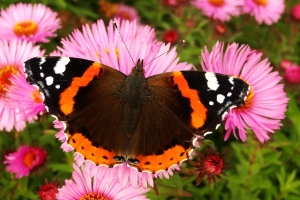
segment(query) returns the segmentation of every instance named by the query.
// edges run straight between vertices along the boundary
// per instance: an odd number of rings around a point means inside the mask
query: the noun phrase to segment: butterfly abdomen
[[[125,102],[123,123],[124,131],[126,138],[130,139],[136,131],[136,128],[139,122],[140,118],[140,112],[148,97],[151,96],[150,91],[151,91],[144,76],[144,71],[141,65],[140,67],[139,64],[133,68],[131,74],[126,78],[125,83],[120,89],[120,98]]]

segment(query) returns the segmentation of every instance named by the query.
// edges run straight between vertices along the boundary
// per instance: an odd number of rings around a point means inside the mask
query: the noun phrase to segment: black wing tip
[[[31,57],[33,58],[31,58],[24,62],[24,66],[26,70],[27,69],[33,66],[34,65],[36,65],[36,63],[40,63],[41,62],[43,58],[45,59],[47,57]]]

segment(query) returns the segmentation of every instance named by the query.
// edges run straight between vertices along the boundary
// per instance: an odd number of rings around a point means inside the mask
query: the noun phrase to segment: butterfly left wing
[[[133,156],[130,160],[130,165],[141,171],[148,171],[155,173],[162,170],[166,170],[172,166],[179,163],[188,158],[193,147],[193,143],[197,136],[203,136],[215,130],[220,124],[227,112],[234,107],[243,105],[249,91],[249,85],[241,79],[233,77],[209,72],[189,71],[178,71],[156,75],[148,78],[147,81],[152,93],[150,98],[141,109],[140,121],[135,134],[130,143],[131,151]]]
[[[27,82],[37,86],[44,98],[44,103],[49,113],[65,124],[66,126],[64,131],[66,135],[69,146],[79,153],[85,158],[93,162],[98,165],[113,166],[124,162],[122,153],[126,147],[126,143],[122,137],[123,125],[119,122],[123,121],[123,103],[118,94],[119,87],[122,85],[127,76],[119,71],[115,69],[93,61],[83,59],[66,57],[36,57],[25,62],[25,71]]]

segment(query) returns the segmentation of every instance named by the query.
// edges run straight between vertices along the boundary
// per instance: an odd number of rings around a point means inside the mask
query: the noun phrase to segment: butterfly
[[[175,165],[180,163],[189,157],[198,138],[214,131],[220,124],[230,109],[243,105],[250,89],[248,84],[240,78],[208,72],[194,71],[180,71],[170,72],[154,75],[146,78],[143,64],[143,60],[139,60],[128,76],[115,69],[100,63],[84,59],[69,57],[35,57],[25,62],[24,68],[27,82],[38,87],[42,95],[47,111],[65,124],[65,131],[68,144],[85,159],[93,162],[97,165],[112,167],[125,163],[139,171],[144,171],[155,173],[166,170]]]

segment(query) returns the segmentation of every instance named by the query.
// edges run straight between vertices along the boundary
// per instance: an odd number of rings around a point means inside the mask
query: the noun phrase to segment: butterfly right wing
[[[174,165],[188,159],[194,143],[197,137],[210,133],[216,129],[220,124],[227,112],[234,107],[243,105],[249,91],[249,84],[238,78],[209,72],[191,71],[178,71],[156,75],[148,78],[147,80],[152,93],[141,112],[139,124],[137,127],[137,131],[130,144],[132,155],[130,166],[134,167],[141,171],[148,171],[154,173],[161,171],[167,170]]]

